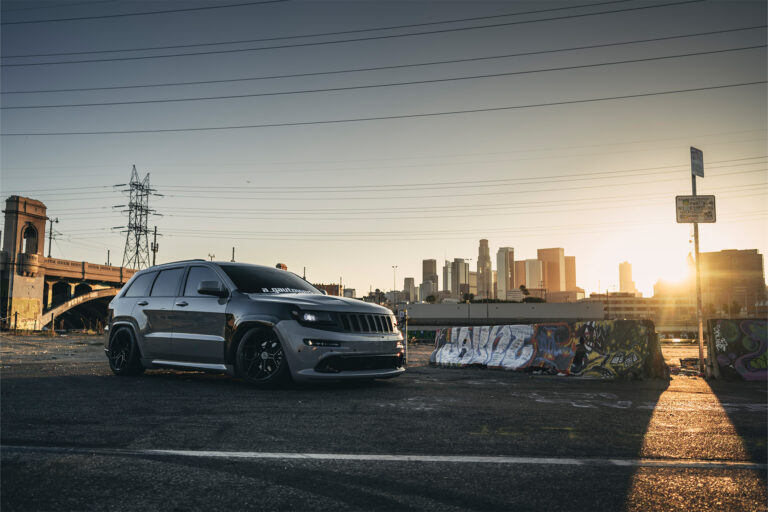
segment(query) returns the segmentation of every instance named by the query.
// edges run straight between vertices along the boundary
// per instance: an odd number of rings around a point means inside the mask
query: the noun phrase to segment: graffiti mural
[[[577,347],[572,372],[580,375],[603,378],[638,377],[644,373],[644,367],[648,358],[652,357],[658,345],[653,324],[628,320],[616,320],[612,321],[591,321],[574,324],[574,342]]]
[[[617,320],[569,323],[553,323],[445,328],[438,330],[435,339],[435,349],[430,358],[430,364],[445,367],[464,367],[474,365],[509,370],[541,372],[564,375],[571,374],[603,378],[637,378],[643,375],[668,378],[670,372],[663,359],[653,323],[643,321]]]
[[[725,377],[736,378],[740,377],[745,380],[768,380],[768,324],[765,320],[743,319],[709,319],[710,345],[710,350],[714,350],[715,357],[721,373]]]

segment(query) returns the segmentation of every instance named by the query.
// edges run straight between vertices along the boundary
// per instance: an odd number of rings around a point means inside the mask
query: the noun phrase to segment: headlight
[[[335,321],[333,317],[329,312],[315,311],[292,311],[294,317],[300,322],[304,324],[315,325],[334,325]]]

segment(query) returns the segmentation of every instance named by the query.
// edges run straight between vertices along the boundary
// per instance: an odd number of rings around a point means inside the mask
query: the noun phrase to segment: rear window
[[[149,272],[137,276],[123,296],[126,297],[143,297],[149,295],[149,289],[156,274],[156,272]]]
[[[156,297],[173,297],[177,295],[180,279],[183,272],[183,268],[175,268],[161,271],[152,288],[151,296]]]
[[[244,293],[310,293],[317,294],[322,293],[297,275],[287,271],[275,268],[241,265],[220,264],[222,269],[234,283],[238,290]]]

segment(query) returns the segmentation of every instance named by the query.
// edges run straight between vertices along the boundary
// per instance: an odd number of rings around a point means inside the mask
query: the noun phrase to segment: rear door
[[[154,359],[174,359],[171,343],[174,328],[173,307],[174,301],[179,289],[184,266],[160,270],[148,296],[138,301],[134,309],[134,316],[139,322],[144,324],[143,331],[143,339],[146,352],[143,357]]]
[[[193,265],[189,267],[181,293],[174,302],[174,318],[176,322],[173,338],[173,350],[180,361],[214,364],[223,364],[224,356],[227,298],[197,294],[198,285],[203,281],[224,282],[213,268],[201,265]]]

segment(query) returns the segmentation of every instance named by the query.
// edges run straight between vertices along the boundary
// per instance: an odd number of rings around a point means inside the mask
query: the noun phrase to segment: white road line
[[[121,456],[176,456],[206,458],[261,460],[269,459],[290,460],[321,461],[378,462],[398,462],[480,464],[594,466],[643,467],[682,469],[717,469],[768,470],[768,464],[736,461],[717,461],[693,459],[629,459],[583,458],[516,457],[508,456],[440,455],[375,454],[313,453],[279,452],[216,451],[208,450],[180,450],[146,449],[142,450],[75,447],[1,445],[2,451],[22,451],[95,454]]]

